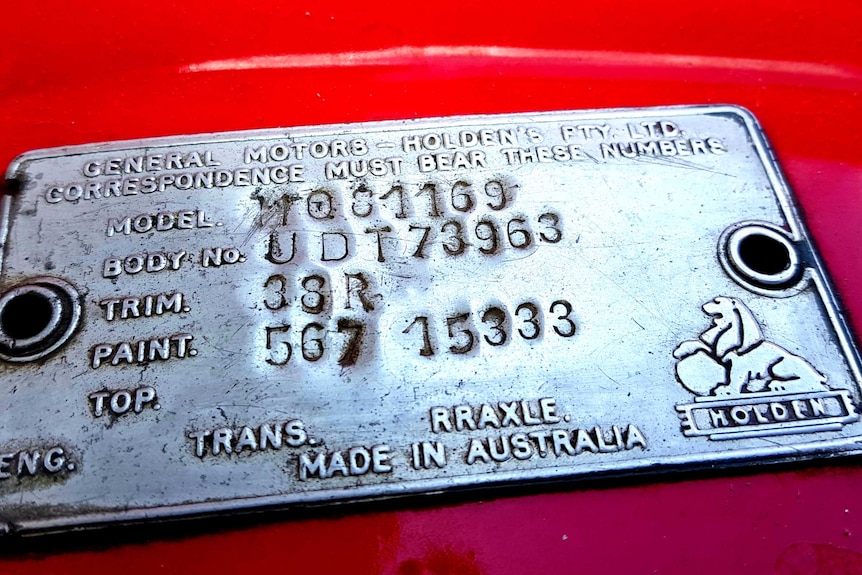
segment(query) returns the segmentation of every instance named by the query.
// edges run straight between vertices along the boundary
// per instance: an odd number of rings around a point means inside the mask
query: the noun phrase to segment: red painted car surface
[[[476,5],[450,0],[385,4],[338,0],[323,3],[262,0],[247,3],[189,0],[176,4],[94,1],[83,3],[41,0],[4,5],[0,57],[0,165],[30,149],[119,139],[312,124],[464,114],[728,102],[748,107],[760,119],[794,190],[858,334],[862,324],[862,2],[840,0],[827,3],[726,0],[722,2],[503,2]],[[862,573],[862,468],[856,459],[835,462],[600,483],[575,484],[391,505],[250,518],[126,532],[114,529],[74,542],[1,543],[0,573],[330,573],[414,575],[542,573],[679,573],[764,574]]]

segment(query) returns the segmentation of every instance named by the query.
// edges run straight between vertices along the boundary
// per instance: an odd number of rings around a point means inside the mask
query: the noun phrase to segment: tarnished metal
[[[408,494],[515,482],[814,457],[859,452],[859,360],[826,276],[755,120],[737,107],[709,106],[470,117],[304,128],[122,142],[34,152],[18,157],[8,172],[21,191],[4,202],[3,292],[0,296],[0,518],[11,531],[40,532],[108,522]]]

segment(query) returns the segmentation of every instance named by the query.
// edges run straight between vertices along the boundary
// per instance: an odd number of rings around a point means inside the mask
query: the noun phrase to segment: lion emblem
[[[696,339],[682,342],[672,354],[677,360],[676,377],[685,388],[698,395],[735,396],[745,393],[764,392],[804,392],[828,389],[825,384],[827,378],[804,359],[771,342],[764,340],[760,326],[750,310],[738,299],[726,297],[718,297],[703,305],[702,309],[712,320],[712,325]]]

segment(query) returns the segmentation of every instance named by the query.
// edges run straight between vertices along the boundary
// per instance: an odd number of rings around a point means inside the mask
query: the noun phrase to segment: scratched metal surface
[[[716,106],[452,118],[183,137],[33,152],[14,161],[7,176],[19,182],[20,193],[6,202],[0,328],[3,414],[0,424],[0,516],[8,531],[37,532],[105,522],[405,494],[514,482],[858,452],[859,361],[829,284],[755,121],[741,109]]]

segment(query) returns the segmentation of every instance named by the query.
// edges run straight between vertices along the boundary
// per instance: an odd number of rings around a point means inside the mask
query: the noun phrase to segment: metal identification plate
[[[34,152],[18,157],[8,172],[20,192],[5,199],[0,308],[0,517],[7,531],[34,532],[179,515],[385,497],[495,484],[837,455],[861,450],[859,361],[825,274],[754,118],[736,107],[711,106],[449,118],[142,140]]]

